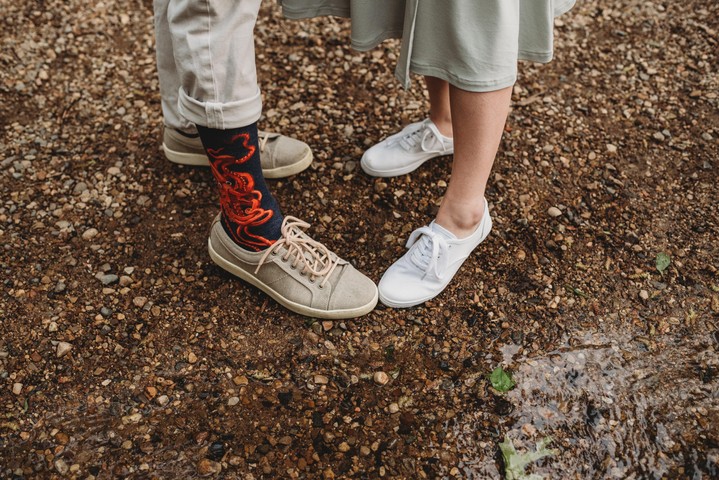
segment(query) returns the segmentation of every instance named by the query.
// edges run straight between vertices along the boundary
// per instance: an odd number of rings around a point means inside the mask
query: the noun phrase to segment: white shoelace
[[[428,226],[424,226],[414,231],[410,236],[407,242],[406,247],[411,249],[414,246],[410,253],[410,260],[426,274],[434,274],[438,279],[442,279],[446,270],[449,246],[446,239],[440,234],[434,231]]]
[[[439,151],[445,151],[446,147],[441,134],[433,123],[426,119],[417,129],[403,135],[398,135],[397,137],[388,139],[388,146],[398,142],[400,146],[407,151],[413,151],[418,145],[422,152],[427,152],[434,151],[427,142],[433,139],[437,139],[435,143],[439,143],[440,147]]]
[[[265,147],[269,140],[269,133],[265,132],[259,132],[258,134],[259,140],[260,153],[264,151]]]
[[[324,277],[319,286],[323,288],[339,262],[339,258],[333,255],[327,247],[303,234],[303,229],[308,228],[310,224],[291,216],[285,216],[281,228],[281,237],[270,247],[266,249],[264,254],[261,258],[255,271],[256,274],[270,255],[277,255],[280,251],[280,247],[284,246],[286,250],[281,260],[286,261],[293,257],[291,268],[297,268],[302,263],[301,275],[309,275],[312,284],[316,278]]]

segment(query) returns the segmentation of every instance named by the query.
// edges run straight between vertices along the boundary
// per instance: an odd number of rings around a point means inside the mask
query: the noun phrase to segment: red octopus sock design
[[[239,246],[252,251],[260,251],[272,245],[281,235],[280,230],[283,218],[277,202],[268,189],[262,173],[258,145],[258,132],[256,123],[249,126],[228,130],[212,129],[198,126],[199,134],[210,161],[211,169],[219,187],[222,224],[228,234]]]

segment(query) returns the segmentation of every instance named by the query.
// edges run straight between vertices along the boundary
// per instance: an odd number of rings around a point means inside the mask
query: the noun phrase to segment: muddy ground
[[[548,65],[522,64],[512,109],[488,191],[495,228],[444,293],[424,306],[402,311],[381,307],[359,320],[325,323],[296,316],[212,264],[206,252],[206,234],[217,207],[210,172],[168,163],[158,151],[161,119],[154,53],[150,2],[2,1],[0,61],[0,269],[0,478],[35,478],[500,478],[505,472],[498,445],[507,435],[522,452],[549,435],[557,452],[527,469],[548,478],[719,478],[719,186],[719,5],[716,1],[599,0],[582,3],[557,22],[556,60]],[[271,185],[286,212],[312,222],[311,233],[376,280],[403,251],[408,233],[432,219],[449,179],[451,157],[429,163],[410,175],[386,180],[371,179],[357,165],[365,147],[428,113],[420,79],[404,92],[392,75],[398,49],[394,41],[366,54],[348,49],[348,23],[333,18],[298,23],[283,20],[276,5],[266,1],[257,30],[257,51],[266,112],[260,127],[300,137],[312,146],[316,158],[310,170]],[[486,375],[499,365],[512,372],[517,386],[504,396],[491,388]],[[672,263],[661,273],[655,266],[658,253],[668,253]],[[389,375],[385,386],[373,381],[376,371]]]

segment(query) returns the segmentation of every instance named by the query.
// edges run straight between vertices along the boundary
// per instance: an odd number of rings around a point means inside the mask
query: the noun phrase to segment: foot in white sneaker
[[[377,177],[390,177],[406,174],[415,170],[426,161],[441,156],[453,154],[453,139],[442,135],[430,118],[423,121],[411,124],[406,127],[400,132],[385,139],[372,147],[365,152],[361,160],[361,166],[366,174]]]
[[[469,255],[488,235],[492,227],[492,223],[487,204],[485,199],[484,213],[480,223],[474,232],[466,238],[458,239],[450,232],[434,222],[413,232],[407,242],[408,252],[391,266],[384,274],[378,285],[380,301],[387,306],[397,308],[411,307],[432,299],[444,290]]]

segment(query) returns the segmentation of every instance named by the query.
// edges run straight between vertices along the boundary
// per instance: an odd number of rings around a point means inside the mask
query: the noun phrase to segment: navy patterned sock
[[[280,231],[283,218],[278,203],[267,187],[262,172],[259,152],[257,123],[248,126],[227,130],[212,129],[198,126],[198,132],[210,161],[211,169],[219,187],[222,224],[228,235],[240,246],[251,251],[261,251],[272,245],[281,235]]]

